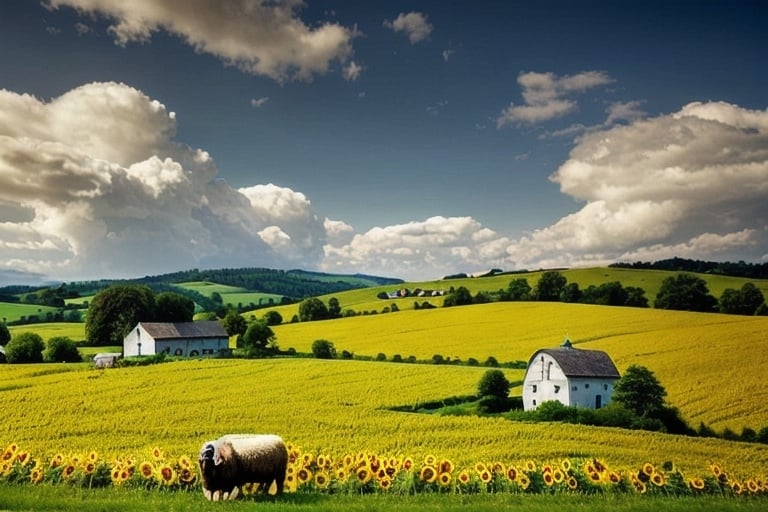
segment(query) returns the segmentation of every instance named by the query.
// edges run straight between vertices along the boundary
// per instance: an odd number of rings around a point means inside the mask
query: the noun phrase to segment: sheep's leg
[[[280,478],[280,477],[275,480],[276,488],[276,495],[278,495],[282,494],[284,485],[284,477]]]
[[[210,501],[212,500],[212,495],[211,491],[207,489],[203,489],[203,492],[206,499]]]
[[[228,500],[233,500],[238,496],[239,492],[239,487],[236,486],[230,491]]]
[[[212,493],[212,501],[218,501],[222,498],[221,497],[222,494],[220,490],[217,490]]]

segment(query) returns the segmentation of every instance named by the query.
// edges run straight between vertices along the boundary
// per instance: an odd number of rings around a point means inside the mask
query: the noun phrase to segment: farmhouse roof
[[[577,349],[566,346],[552,349],[543,349],[536,352],[531,358],[529,362],[529,367],[534,362],[538,355],[543,353],[551,356],[558,364],[567,377],[587,377],[620,378],[620,374],[614,363],[610,357],[606,352],[595,350],[587,350]]]
[[[140,325],[155,339],[176,339],[181,338],[186,339],[195,338],[228,337],[227,332],[219,322],[215,321],[201,321],[197,322],[170,323],[152,322],[141,322]]]

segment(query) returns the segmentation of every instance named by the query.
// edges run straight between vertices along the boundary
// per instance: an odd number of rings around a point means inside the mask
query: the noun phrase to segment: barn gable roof
[[[204,338],[217,338],[228,337],[227,332],[219,322],[215,321],[201,321],[197,322],[170,323],[154,322],[141,322],[140,324],[155,340],[164,339],[181,339]]]
[[[528,366],[530,367],[539,354],[547,354],[555,360],[567,377],[581,377],[620,378],[620,374],[614,363],[608,354],[602,351],[594,350],[585,350],[572,348],[567,346],[551,349],[543,349],[538,351],[532,356]]]

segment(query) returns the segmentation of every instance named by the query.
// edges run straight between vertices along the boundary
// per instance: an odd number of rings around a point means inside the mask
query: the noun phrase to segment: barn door
[[[602,405],[602,396],[598,394],[595,399],[595,409],[600,409]]]

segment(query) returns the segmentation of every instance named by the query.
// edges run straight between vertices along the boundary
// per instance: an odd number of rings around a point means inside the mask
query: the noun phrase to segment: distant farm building
[[[562,346],[552,349],[542,349],[535,352],[529,361],[524,379],[523,404],[525,410],[534,410],[542,403],[548,401],[558,401],[567,406],[575,406],[598,409],[610,403],[615,381],[621,377],[618,370],[608,354],[602,351],[577,349],[572,347],[570,340],[566,339]]]
[[[115,366],[117,361],[122,357],[122,353],[97,353],[93,358],[93,363],[96,368],[110,368]]]
[[[123,349],[125,357],[144,355],[151,355],[163,353],[173,356],[193,357],[206,356],[212,356],[229,350],[229,338],[224,328],[216,321],[202,321],[200,322],[170,323],[141,322],[125,336]]]

